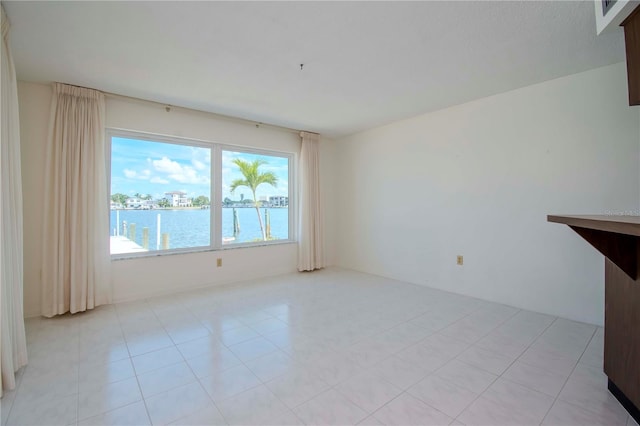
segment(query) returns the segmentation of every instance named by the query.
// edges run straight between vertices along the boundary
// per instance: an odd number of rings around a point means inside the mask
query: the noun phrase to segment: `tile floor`
[[[531,424],[580,425],[594,424],[638,426],[606,389],[606,378],[602,372],[603,332],[602,328],[414,285],[345,270],[329,269],[133,302],[101,307],[91,312],[52,319],[31,319],[26,322],[30,364],[19,373],[19,386],[2,399],[2,424],[15,425],[263,424],[268,425],[309,424],[416,425],[420,424],[509,425]]]

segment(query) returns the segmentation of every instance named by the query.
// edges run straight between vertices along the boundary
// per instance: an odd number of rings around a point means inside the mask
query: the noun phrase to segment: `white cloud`
[[[209,176],[199,175],[195,167],[189,166],[184,166],[177,162],[172,160],[167,157],[163,157],[162,159],[152,161],[154,167],[157,172],[165,174],[167,178],[171,179],[180,183],[195,184],[208,184],[210,180]]]
[[[193,158],[192,163],[196,170],[205,170],[207,167],[204,163],[196,159],[194,159]]]
[[[209,183],[209,177],[205,176],[198,175],[197,171],[194,168],[187,166],[181,168],[182,169],[180,173],[175,173],[168,175],[169,178],[181,183],[198,184],[204,184]]]
[[[156,171],[164,173],[181,173],[182,166],[178,162],[170,160],[168,157],[163,157],[159,160],[153,160],[152,163]]]
[[[211,150],[209,149],[200,148],[192,147],[192,162],[191,160],[193,166],[196,170],[203,171],[208,169],[211,163]]]
[[[169,184],[170,182],[169,180],[158,177],[154,177],[150,179],[151,184],[152,183],[163,184]]]
[[[126,178],[132,179],[136,177],[137,176],[137,172],[133,170],[128,169],[124,169],[123,172]]]
[[[151,171],[147,169],[144,170],[140,172],[138,172],[134,170],[128,169],[124,169],[123,172],[126,178],[130,179],[147,180],[151,177]]]

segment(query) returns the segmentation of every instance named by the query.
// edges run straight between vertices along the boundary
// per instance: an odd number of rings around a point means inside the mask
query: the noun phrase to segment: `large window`
[[[291,241],[292,215],[289,208],[290,197],[292,158],[291,154],[238,148],[188,140],[116,131],[108,131],[111,150],[111,193],[110,212],[111,254],[117,257],[141,256],[166,252],[180,252],[268,244]]]

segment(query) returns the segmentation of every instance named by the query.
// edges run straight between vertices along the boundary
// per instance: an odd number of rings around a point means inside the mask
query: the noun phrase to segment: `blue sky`
[[[111,194],[122,193],[129,195],[139,193],[143,195],[150,194],[155,199],[163,198],[167,191],[182,191],[187,193],[190,198],[201,195],[210,196],[211,173],[211,149],[207,148],[117,137],[113,137],[111,143],[112,156],[111,161]],[[244,194],[244,198],[252,198],[251,191],[245,187],[238,187],[233,195],[229,193],[230,183],[237,178],[242,178],[236,165],[231,162],[235,157],[250,161],[263,158],[267,163],[261,167],[261,171],[273,171],[278,178],[277,188],[264,184],[258,188],[257,196],[288,195],[288,158],[268,156],[228,151],[223,151],[222,160],[222,180],[223,198],[240,199],[240,194]]]

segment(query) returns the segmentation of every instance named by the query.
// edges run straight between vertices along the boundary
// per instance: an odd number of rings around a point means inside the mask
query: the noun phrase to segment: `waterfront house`
[[[146,201],[139,198],[127,198],[126,203],[125,205],[127,209],[140,209],[145,202]]]
[[[288,207],[288,197],[286,196],[270,196],[269,198],[269,202],[270,206],[275,207]]]
[[[180,191],[173,191],[164,193],[168,196],[169,203],[173,207],[191,207],[192,201],[190,198],[186,197],[187,193]]]

